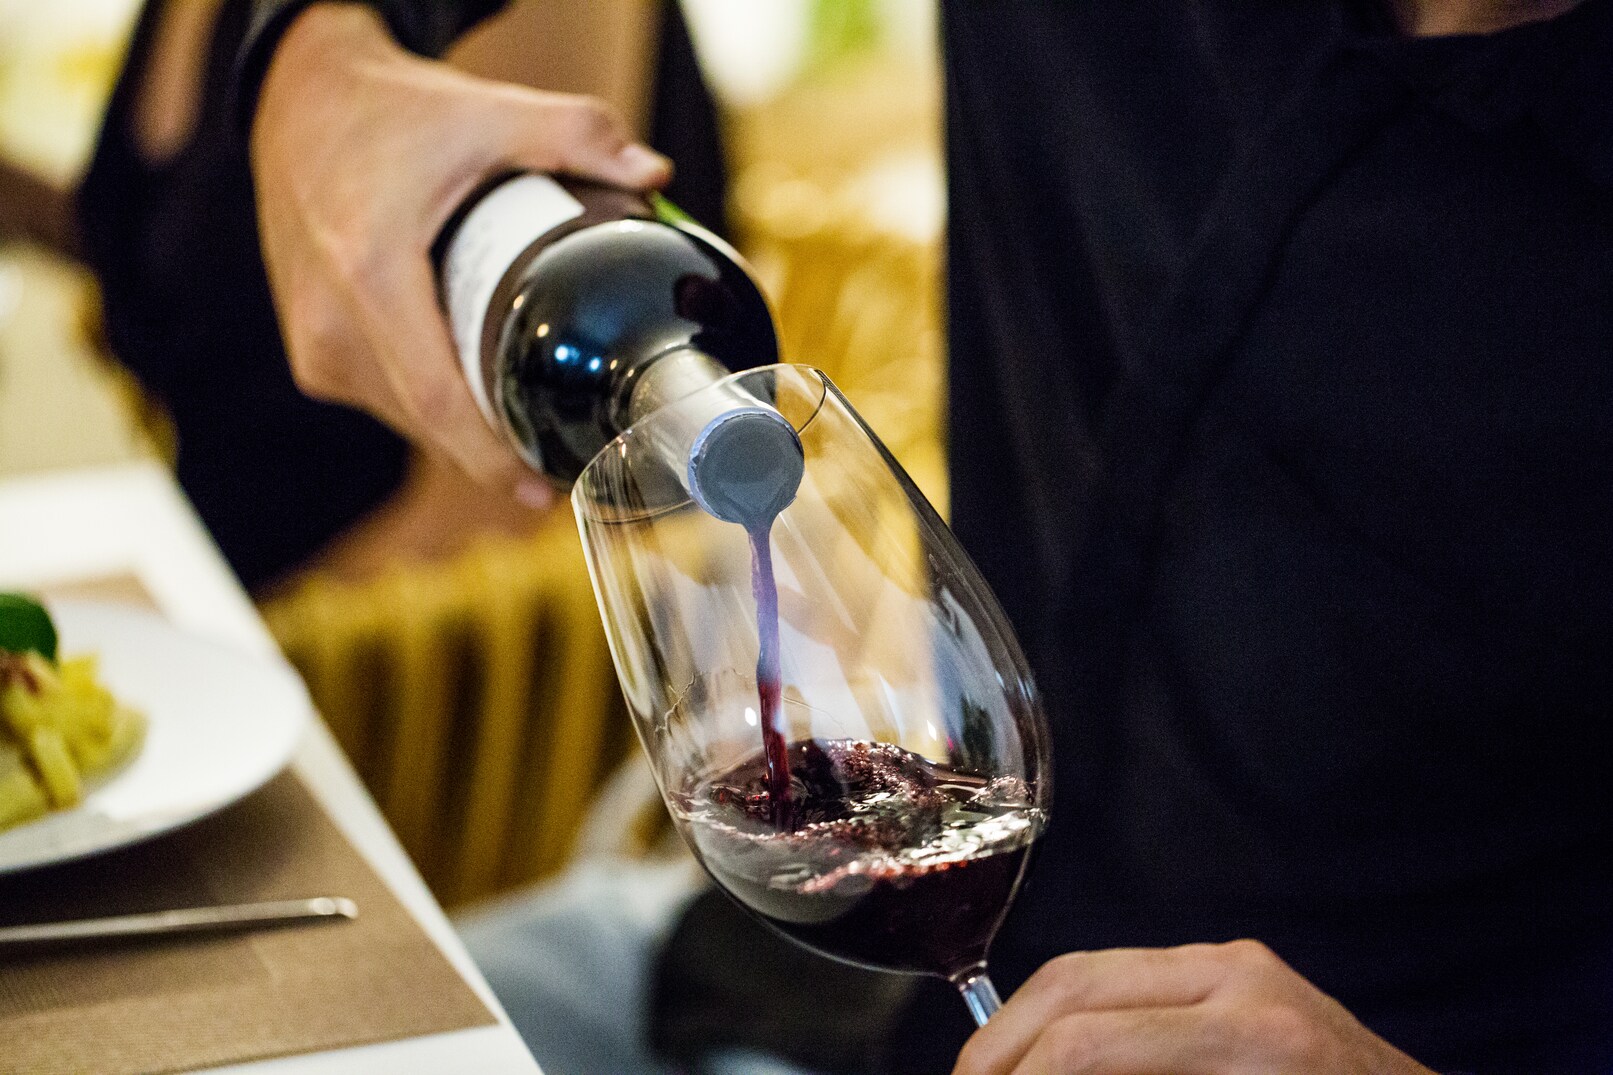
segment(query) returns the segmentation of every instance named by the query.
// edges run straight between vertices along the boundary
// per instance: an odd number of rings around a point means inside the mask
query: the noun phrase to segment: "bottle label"
[[[479,408],[496,430],[499,426],[484,376],[481,355],[483,332],[494,292],[517,257],[539,237],[584,213],[584,206],[548,175],[525,174],[505,182],[483,197],[466,216],[452,238],[443,260],[443,291],[454,342],[465,375]]]

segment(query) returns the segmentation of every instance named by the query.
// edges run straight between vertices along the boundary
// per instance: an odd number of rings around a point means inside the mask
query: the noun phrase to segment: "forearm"
[[[1489,34],[1562,15],[1577,6],[1582,0],[1389,0],[1388,9],[1403,33],[1415,36],[1442,36],[1464,34]]]
[[[243,128],[250,127],[260,89],[278,43],[292,22],[306,9],[318,3],[322,6],[364,6],[378,11],[396,40],[404,47],[421,55],[438,56],[475,24],[506,6],[507,0],[343,0],[254,0],[252,19],[239,53],[235,89],[235,112]]]
[[[27,240],[40,244],[58,253],[76,257],[80,254],[77,228],[73,215],[71,193],[29,170],[0,157],[0,241]]]

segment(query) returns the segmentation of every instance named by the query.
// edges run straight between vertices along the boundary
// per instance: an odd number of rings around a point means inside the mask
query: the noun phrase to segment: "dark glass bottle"
[[[779,361],[772,312],[752,276],[732,248],[660,199],[567,179],[519,173],[483,187],[447,224],[435,249],[444,305],[467,378],[486,418],[534,468],[566,486],[601,448],[639,418],[736,370]],[[759,458],[793,494],[800,477],[800,446],[793,429],[763,401],[736,398],[703,415],[685,439],[691,459],[677,462],[697,502],[711,513],[739,522],[762,507],[724,504],[720,477],[740,462],[753,480]]]

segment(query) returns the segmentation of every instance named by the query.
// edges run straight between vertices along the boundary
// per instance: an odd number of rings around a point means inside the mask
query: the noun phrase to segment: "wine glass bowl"
[[[980,1020],[996,1005],[984,971],[988,947],[1024,874],[1029,849],[1046,824],[1051,797],[1048,731],[1025,661],[995,598],[928,502],[824,374],[803,366],[772,366],[735,375],[643,418],[591,461],[574,487],[573,502],[611,650],[634,723],[678,829],[714,880],[750,912],[785,935],[826,955],[877,969],[938,975],[957,982]],[[805,463],[793,498],[769,525],[736,526],[700,511],[658,425],[677,426],[712,403],[705,393],[741,394],[777,411],[795,431]]]

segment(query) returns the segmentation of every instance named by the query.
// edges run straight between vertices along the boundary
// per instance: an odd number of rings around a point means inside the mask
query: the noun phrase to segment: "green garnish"
[[[46,609],[36,600],[21,594],[0,593],[0,650],[15,653],[35,652],[52,662],[57,661],[58,643],[57,632]]]

